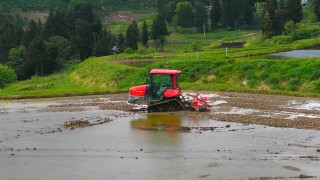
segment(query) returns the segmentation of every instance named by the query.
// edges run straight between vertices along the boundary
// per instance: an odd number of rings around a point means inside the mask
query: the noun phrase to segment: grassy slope
[[[156,52],[151,40],[148,50],[142,48],[135,54],[121,54],[112,56],[96,58],[94,57],[90,58],[68,70],[43,78],[35,77],[30,80],[19,82],[11,85],[4,89],[0,90],[0,97],[53,96],[80,94],[101,93],[115,91],[127,91],[130,86],[141,84],[145,82],[147,70],[151,68],[173,68],[183,70],[181,86],[185,89],[224,90],[291,94],[298,95],[308,95],[317,96],[320,89],[320,82],[318,79],[320,75],[320,59],[304,60],[300,60],[266,59],[259,55],[294,49],[303,49],[318,46],[320,45],[320,38],[312,38],[303,40],[299,40],[289,44],[281,44],[270,41],[263,41],[257,40],[260,35],[258,31],[218,31],[220,32],[207,33],[205,37],[202,33],[192,34],[173,33],[169,38],[164,52],[160,53]],[[109,60],[134,59],[140,58],[156,58],[161,60],[146,68],[137,68],[113,63]],[[216,48],[223,41],[237,41],[249,40],[244,48],[229,48],[227,57],[224,48]],[[200,41],[200,51],[193,51],[191,43]]]
[[[92,57],[79,64],[74,67],[62,72],[46,77],[33,77],[32,79],[12,84],[6,88],[0,90],[0,96],[12,97],[16,98],[23,97],[55,96],[70,95],[76,95],[97,93],[106,92],[113,92],[125,90],[123,83],[127,82],[131,83],[130,76],[142,71],[136,68],[112,63],[107,61],[107,57],[98,58]],[[119,82],[121,78],[122,82]]]

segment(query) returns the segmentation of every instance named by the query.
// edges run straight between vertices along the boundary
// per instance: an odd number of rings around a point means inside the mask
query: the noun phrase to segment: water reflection
[[[181,118],[177,116],[159,113],[154,113],[150,114],[146,114],[148,115],[144,118],[139,119],[131,121],[131,128],[139,130],[143,130],[138,132],[135,134],[143,141],[147,141],[157,145],[166,144],[179,144],[180,136],[182,130],[181,121],[182,123]]]

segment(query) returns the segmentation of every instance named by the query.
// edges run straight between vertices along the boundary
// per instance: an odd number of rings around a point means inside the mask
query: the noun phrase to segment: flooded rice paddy
[[[211,96],[211,112],[206,113],[192,112],[147,113],[142,111],[131,111],[133,106],[126,104],[126,94],[114,95],[24,100],[0,101],[0,179],[178,179],[320,179],[320,133],[319,129],[320,113],[320,99],[228,93],[219,93]]]
[[[296,58],[300,59],[311,58],[320,58],[320,50],[295,50],[291,51],[275,53],[269,56],[272,57],[289,58]]]

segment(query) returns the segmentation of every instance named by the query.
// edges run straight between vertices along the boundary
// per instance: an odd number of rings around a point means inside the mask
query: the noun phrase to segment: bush
[[[192,42],[191,45],[192,50],[195,51],[200,51],[201,49],[201,43],[198,41],[194,42]]]
[[[272,39],[275,43],[282,44],[288,44],[293,42],[294,41],[292,37],[290,36],[280,35],[282,36],[277,36],[272,38]]]
[[[17,76],[13,69],[10,68],[6,66],[4,66],[0,64],[0,88],[2,88],[9,84],[17,81]]]
[[[288,83],[288,87],[290,91],[297,91],[300,83],[299,79],[295,78],[291,78],[293,79],[290,79]]]
[[[312,26],[313,27],[308,27],[300,28],[292,32],[291,35],[294,41],[295,40],[308,39],[312,37],[318,36],[320,33],[320,29],[318,27]]]
[[[320,80],[318,80],[314,82],[315,90],[317,93],[320,93]]]
[[[130,48],[125,48],[124,51],[125,54],[132,54],[136,52]]]

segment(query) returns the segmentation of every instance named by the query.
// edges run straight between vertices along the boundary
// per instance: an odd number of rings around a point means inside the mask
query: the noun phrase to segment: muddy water
[[[156,113],[150,114],[142,112],[136,113],[114,110],[102,110],[100,104],[114,103],[107,97],[87,97],[71,99],[49,99],[0,102],[0,179],[199,179],[245,179],[267,177],[271,179],[282,178],[286,179],[304,177],[316,179],[320,178],[319,168],[320,164],[320,132],[315,130],[306,130],[287,128],[276,128],[259,125],[252,125],[217,121],[211,114],[203,113],[190,116],[186,113]],[[66,128],[66,124],[70,125],[70,122],[88,122],[92,126],[75,126]],[[252,113],[236,107],[225,113]],[[291,108],[306,108],[302,104],[292,101],[288,101]],[[219,99],[217,104],[225,105],[228,99]],[[310,101],[315,108],[314,101]]]

